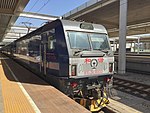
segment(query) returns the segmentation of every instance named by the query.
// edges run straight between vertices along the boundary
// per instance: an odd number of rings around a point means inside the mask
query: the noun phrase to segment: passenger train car
[[[104,26],[95,24],[65,20],[59,20],[59,19],[45,25],[13,42],[2,49],[3,53],[7,54],[17,61],[29,68],[36,73],[37,73],[46,80],[70,97],[76,100],[80,99],[80,104],[81,104],[87,107],[92,111],[97,111],[109,103],[108,98],[106,94],[107,89],[112,85],[112,77],[114,69],[114,58],[113,53],[111,49],[110,44],[108,37],[108,34]]]

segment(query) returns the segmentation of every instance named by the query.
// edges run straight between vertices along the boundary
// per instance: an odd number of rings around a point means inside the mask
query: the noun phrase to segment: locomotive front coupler
[[[95,84],[90,85],[92,84],[89,84],[85,87],[87,87],[88,95],[89,100],[90,99],[94,99],[95,100],[101,98],[101,94],[103,94],[101,92],[103,88],[102,89],[103,85],[101,84],[97,84],[93,83]]]

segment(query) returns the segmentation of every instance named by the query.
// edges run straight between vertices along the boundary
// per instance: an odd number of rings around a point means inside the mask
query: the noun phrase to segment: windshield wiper
[[[100,51],[108,53],[110,51],[107,49],[105,49]]]
[[[109,49],[102,49],[98,48],[100,49],[95,49],[93,50],[97,50],[107,53],[109,52]]]
[[[81,52],[85,51],[89,51],[89,49],[80,49],[74,52],[74,56],[78,56],[80,53]]]

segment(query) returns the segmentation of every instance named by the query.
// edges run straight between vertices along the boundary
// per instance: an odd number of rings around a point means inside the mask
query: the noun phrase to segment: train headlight
[[[76,65],[72,65],[71,68],[71,76],[76,76]]]
[[[111,72],[112,74],[113,70],[113,63],[109,63],[109,72]]]

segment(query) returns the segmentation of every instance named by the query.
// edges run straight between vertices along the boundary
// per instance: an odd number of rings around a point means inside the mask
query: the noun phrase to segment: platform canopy
[[[54,16],[42,14],[29,12],[23,12],[24,8],[25,8],[29,1],[30,0],[0,0],[0,46],[2,46],[15,40],[28,33],[28,29],[30,32],[36,29],[38,28],[32,25],[27,27],[25,24],[27,23],[21,23],[25,25],[19,26],[14,25],[14,24],[18,18],[19,17],[32,18],[40,20],[51,21],[61,17]]]
[[[29,1],[30,0],[0,0],[0,43],[3,39],[3,38],[8,31],[9,31],[11,26],[13,26],[19,15],[23,10]]]
[[[86,3],[63,15],[64,18],[69,19],[81,21],[91,22],[104,25],[108,30],[110,37],[114,37],[118,36],[119,28],[119,1],[121,0],[89,0],[91,1],[87,2]],[[127,30],[127,35],[140,34],[146,33],[150,33],[150,0],[128,0],[127,26],[128,32]]]

